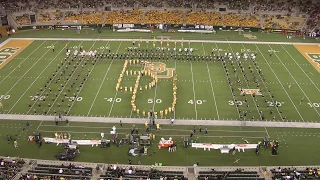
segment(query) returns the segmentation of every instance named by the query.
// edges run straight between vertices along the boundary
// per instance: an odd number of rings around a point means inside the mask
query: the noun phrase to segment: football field
[[[0,48],[0,97],[2,106],[0,113],[5,114],[40,115],[56,115],[60,113],[64,115],[75,116],[133,118],[146,118],[151,108],[157,115],[157,119],[229,120],[259,121],[318,122],[320,115],[320,66],[320,46],[315,44],[291,45],[285,43],[225,42],[218,42],[151,40],[123,40],[119,41],[113,40],[89,39],[50,39],[46,40],[30,39],[26,40],[21,38],[8,41]],[[74,52],[82,47],[86,52],[96,51],[97,57],[91,57],[87,54],[82,58],[79,54],[74,57]],[[68,48],[71,54],[68,58],[65,52]],[[240,56],[239,60],[235,59]]]

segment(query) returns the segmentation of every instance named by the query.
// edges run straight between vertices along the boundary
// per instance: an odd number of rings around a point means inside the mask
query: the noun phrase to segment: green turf
[[[190,45],[186,42],[183,47],[189,46],[195,49],[194,55],[210,55],[213,48],[233,53],[240,52],[244,50],[257,52],[257,64],[263,73],[265,80],[258,74],[258,70],[254,69],[250,72],[249,66],[254,67],[253,62],[249,61],[242,64],[249,81],[246,83],[240,66],[229,62],[226,65],[232,81],[237,100],[242,101],[237,108],[232,101],[231,90],[227,82],[226,73],[220,61],[180,60],[169,57],[168,59],[153,59],[148,61],[165,63],[167,68],[174,68],[178,78],[177,104],[175,113],[169,113],[162,117],[166,119],[173,118],[180,119],[261,120],[260,110],[267,121],[288,121],[319,122],[319,74],[313,66],[291,45],[232,44],[220,43],[191,43]],[[100,53],[109,52],[101,47],[110,47],[112,53],[128,53],[126,48],[132,46],[132,42],[76,41],[35,41],[16,57],[0,71],[0,94],[8,98],[2,98],[3,107],[0,112],[12,114],[46,114],[53,115],[59,113],[75,116],[120,117],[142,117],[142,111],[147,111],[151,108],[158,112],[167,108],[172,105],[172,79],[160,79],[157,87],[137,93],[136,104],[141,114],[133,112],[130,103],[132,93],[117,92],[115,88],[124,63],[123,59],[102,58],[95,63],[87,58],[72,61],[72,57],[65,60],[65,46],[72,48],[81,45],[86,50],[96,50]],[[257,88],[253,82],[255,76],[265,97],[258,96],[256,101],[250,96],[242,96],[237,88]],[[125,76],[120,86],[134,87],[136,76]],[[152,43],[141,42],[141,49],[152,49]],[[231,66],[234,66],[242,85],[237,85],[237,80]],[[151,81],[146,78],[142,78],[139,86],[143,86]],[[143,66],[128,66],[128,70],[139,70]],[[272,102],[272,94],[279,103],[278,109]],[[33,96],[45,96],[45,102],[38,98],[34,100]],[[46,47],[55,44],[55,53]],[[268,50],[278,51],[270,57]],[[80,87],[82,78],[86,78],[84,84]],[[245,111],[247,111],[247,118],[242,117]],[[156,42],[156,47],[161,47],[160,42]],[[181,48],[181,43],[177,43],[177,48]],[[304,101],[300,106],[300,101],[304,96]],[[77,100],[71,101],[75,95]],[[308,103],[315,104],[312,108]],[[48,82],[47,88],[43,86]],[[167,46],[165,41],[162,46]],[[20,64],[21,68],[15,68]],[[242,103],[247,99],[248,103]],[[290,83],[292,88],[288,89]],[[53,73],[57,74],[53,78]],[[274,111],[270,115],[270,110]]]
[[[208,127],[208,135],[199,132],[197,126],[197,131],[193,139],[199,142],[224,143],[244,143],[245,139],[252,143],[256,143],[269,134],[271,140],[278,140],[280,144],[278,156],[271,156],[271,150],[268,148],[261,148],[260,154],[256,155],[254,150],[238,153],[234,156],[230,154],[222,154],[217,150],[206,151],[189,147],[184,149],[183,144],[183,137],[188,136],[194,126],[171,126],[163,125],[161,131],[151,130],[156,135],[156,139],[149,151],[149,155],[136,158],[128,156],[128,149],[132,146],[126,145],[120,147],[112,146],[105,150],[100,147],[82,146],[77,161],[103,163],[127,163],[127,159],[131,159],[135,165],[139,160],[143,164],[149,165],[155,162],[161,162],[165,165],[192,165],[196,162],[199,162],[201,166],[228,166],[239,165],[243,166],[286,165],[314,165],[318,164],[317,155],[317,150],[318,146],[315,142],[320,138],[320,135],[317,129],[279,128],[245,127],[241,129],[238,127]],[[47,159],[55,159],[54,155],[59,152],[63,151],[63,147],[52,144],[45,144],[39,149],[34,142],[27,142],[28,135],[33,135],[34,130],[38,128],[43,137],[54,137],[53,132],[68,132],[72,135],[73,139],[100,139],[100,133],[105,132],[107,140],[111,138],[109,134],[112,126],[116,124],[120,138],[124,137],[126,133],[130,133],[131,124],[124,124],[122,129],[118,124],[94,123],[83,123],[71,122],[68,128],[63,121],[59,126],[55,126],[54,122],[43,122],[40,126],[40,121],[30,121],[31,129],[22,130],[26,126],[26,121],[5,120],[0,120],[0,126],[1,134],[0,143],[3,145],[0,147],[1,155],[6,156],[16,156],[28,158]],[[161,137],[167,138],[172,137],[177,144],[177,152],[171,153],[164,149],[160,150],[157,149],[157,143]],[[13,144],[7,144],[5,136],[10,134],[18,139],[18,149],[14,149]],[[236,155],[240,158],[240,164],[232,164]],[[140,133],[144,133],[144,125],[135,125],[140,129]],[[304,154],[303,158],[293,158],[300,154]]]

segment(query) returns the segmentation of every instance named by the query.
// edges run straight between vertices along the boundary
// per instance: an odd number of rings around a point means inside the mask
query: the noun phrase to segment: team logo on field
[[[311,60],[316,63],[319,68],[320,68],[320,53],[306,53]]]
[[[259,90],[261,89],[243,89],[239,88],[240,92],[240,95],[254,95],[252,94],[257,95],[262,95],[261,91]]]
[[[1,49],[0,52],[0,64],[4,62],[17,52],[20,48],[18,47],[15,48],[11,47],[6,47],[8,48]]]
[[[257,37],[252,35],[253,34],[243,34],[244,37],[250,39],[257,39]]]
[[[174,68],[166,68],[166,64],[161,62],[145,62],[145,69],[143,70],[148,71],[150,71],[156,73],[157,73],[157,77],[160,78],[172,78],[174,73]],[[164,73],[165,73],[166,71],[166,74],[161,74]]]

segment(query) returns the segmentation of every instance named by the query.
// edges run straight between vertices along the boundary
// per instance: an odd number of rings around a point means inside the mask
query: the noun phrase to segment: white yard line
[[[216,99],[215,95],[212,81],[210,72],[207,61],[206,60],[206,65],[208,74],[210,81],[210,82],[212,93],[214,100],[216,110],[218,119],[220,119],[220,118],[217,105]],[[205,52],[204,45],[202,42],[203,53],[205,56]]]
[[[61,90],[57,97],[54,101],[51,106],[48,110],[47,114],[49,114],[49,113],[54,106],[56,102],[59,98],[64,89],[68,86],[67,85],[72,78],[68,78],[70,79],[64,84],[66,84]],[[74,71],[71,75],[70,77],[74,77],[73,76],[76,72],[78,68],[79,68],[82,63],[83,62],[87,59],[86,58],[82,58],[81,62],[80,62]],[[91,47],[90,47],[88,51],[90,51],[97,41],[94,41],[94,42]]]
[[[313,81],[302,68],[291,55],[285,48],[282,44],[281,46],[291,58],[295,63],[295,64],[299,66],[299,67],[302,71],[307,77],[319,92],[320,92],[320,89],[318,87]]]
[[[50,80],[48,85],[47,88],[45,88],[41,93],[39,96],[41,97],[43,93],[44,93],[46,89],[49,88],[49,84],[50,86],[53,81],[57,76],[56,76]],[[25,114],[29,114],[29,113],[39,100],[39,98],[35,100],[32,105],[31,108],[29,108],[28,112]],[[56,74],[57,74],[64,68],[60,68]],[[80,42],[79,47],[83,42],[82,40],[81,43]],[[67,62],[64,63],[66,63],[70,61],[70,60],[69,58]],[[68,45],[70,43],[69,41]],[[48,76],[47,78],[49,78]]]
[[[289,98],[294,107],[303,121],[305,121],[301,114],[297,108],[295,104],[284,87],[277,75],[274,71],[265,57],[258,46],[255,44],[255,45],[265,61],[273,73],[277,79],[279,83]]]
[[[90,76],[93,71],[95,67],[98,63],[97,61],[92,68],[93,69],[89,72],[88,76],[84,82],[82,87],[80,89],[78,93],[77,94],[75,99],[77,99],[79,96],[82,90]],[[76,101],[74,100],[71,104],[71,105],[68,110],[66,115],[68,115],[71,110],[73,106]],[[105,51],[105,47],[102,52],[99,53],[103,53]],[[109,42],[108,41],[106,45],[108,45]]]
[[[207,61],[206,63],[207,68],[209,79],[210,77],[210,82],[212,93],[213,96],[216,109],[218,120],[220,119],[218,108],[215,96],[213,85],[210,72]]]
[[[43,119],[38,126],[35,131],[39,131],[38,130],[42,124],[43,123]]]
[[[107,70],[101,83],[99,88],[93,101],[91,105],[87,114],[88,117],[92,109],[98,95],[99,94],[102,87],[106,78],[113,63],[114,59],[115,58],[113,58]],[[122,42],[121,41],[117,51],[117,53],[119,49]]]
[[[262,120],[262,116],[257,106],[257,104],[252,95],[251,96],[251,97],[255,105],[257,111],[261,120]],[[245,77],[243,72],[240,70],[241,73],[243,77],[248,89],[250,89],[250,88],[247,81],[245,81]],[[233,50],[233,49],[230,44],[230,43],[227,44],[229,45],[231,52],[232,50],[233,57],[236,57],[236,55]],[[236,62],[237,65],[239,69],[241,69],[238,63]]]
[[[47,63],[47,65],[39,74],[35,79],[24,92],[20,97],[11,108],[8,112],[8,115],[12,110],[18,103],[22,98],[28,91],[32,86],[39,78],[42,74],[51,64],[60,54],[63,50],[63,48],[62,48],[55,57],[55,58],[52,59],[48,65]],[[29,109],[28,113],[30,111]]]
[[[174,116],[173,119],[176,119],[176,109],[175,107],[173,112]],[[176,69],[176,60],[174,60],[175,62],[175,67],[174,72],[176,73],[177,72]]]
[[[269,132],[268,132],[266,127],[264,127],[265,129],[266,135],[267,133],[268,138],[270,138]]]
[[[196,115],[196,119],[198,119],[197,105],[195,104],[197,104],[196,101],[195,89],[195,85],[193,84],[195,84],[194,80],[192,64],[191,59],[190,61],[191,69],[192,81],[193,93],[194,99],[195,111]]]
[[[21,58],[24,60],[20,62],[7,76],[2,80],[1,80],[0,84],[10,76],[18,67],[22,64],[36,51],[47,41],[45,41],[42,43],[32,52],[25,58]]]
[[[9,89],[5,95],[7,95],[20,81],[35,65],[48,53],[51,49],[47,49],[49,50],[41,56],[27,71],[19,78],[13,86]],[[8,114],[10,112],[9,110]],[[55,43],[56,44],[58,41]]]
[[[236,106],[235,105],[237,113],[239,118],[240,118],[239,108]],[[230,86],[228,84],[231,94],[232,98],[232,100],[234,100],[233,95],[232,94],[233,94]],[[228,78],[227,75],[226,71],[224,69],[225,75],[226,73],[226,78]],[[217,49],[219,49],[218,45],[216,44],[215,44]],[[218,50],[218,54],[220,57],[220,53]]]
[[[273,99],[269,91],[268,90],[267,85],[266,87],[265,80],[264,82],[260,74],[260,73],[257,73],[259,76],[261,80],[261,81],[266,89],[268,94],[272,101]],[[282,116],[280,112],[278,107],[276,106],[275,106],[277,110],[277,112],[278,112],[281,119],[282,119]],[[252,62],[250,59],[249,61],[253,66],[254,67],[253,63]],[[242,43],[243,48],[246,49],[246,48]],[[257,68],[254,68],[256,71],[257,72],[258,72]]]
[[[297,81],[291,73],[283,63],[282,61],[276,53],[274,53],[279,61],[280,61],[283,66],[287,71],[293,79],[300,89],[309,102],[311,103],[310,99],[309,98],[301,87],[298,83]],[[315,106],[313,106],[313,108],[319,116],[320,118],[320,114],[317,110]],[[268,45],[270,48],[272,50],[271,46],[269,45]]]

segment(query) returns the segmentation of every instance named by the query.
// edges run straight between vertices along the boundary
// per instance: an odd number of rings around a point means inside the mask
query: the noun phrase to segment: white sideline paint
[[[292,42],[269,42],[249,41],[229,41],[209,40],[169,40],[169,42],[188,42],[186,41],[194,42],[213,43],[225,43],[236,44],[240,43],[249,44],[276,44],[281,45],[279,44],[286,45],[319,45],[319,43],[312,43]],[[66,41],[64,40],[73,41],[117,41],[123,41],[121,42],[128,41],[130,42],[135,41],[147,41],[145,40],[152,41],[160,42],[162,40],[160,39],[155,39],[157,40],[151,39],[93,39],[87,38],[83,39],[79,38],[11,38],[9,39],[24,40],[61,40]]]
[[[247,121],[245,126],[256,127],[281,127],[304,128],[320,128],[320,123],[310,122],[283,122],[261,121]],[[187,125],[218,126],[241,126],[242,121],[236,120],[192,120],[184,119],[186,120],[176,119],[174,125]],[[0,119],[13,120],[24,120],[33,121],[31,120],[41,121],[54,122],[54,118],[57,116],[34,115],[24,115],[4,114],[0,114]],[[95,117],[73,116],[68,116],[68,120],[71,122],[88,122],[92,123],[96,122],[105,123],[119,123],[120,118]],[[139,118],[121,118],[122,123],[131,124],[144,124],[146,119]],[[170,121],[166,119],[157,119],[161,124],[165,124],[169,125]]]

